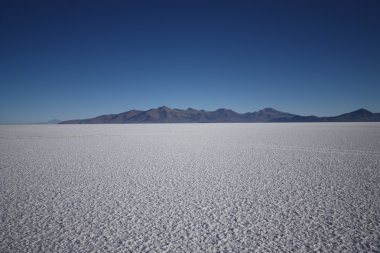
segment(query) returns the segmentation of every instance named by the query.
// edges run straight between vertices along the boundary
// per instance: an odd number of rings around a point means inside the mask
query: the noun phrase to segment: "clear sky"
[[[204,0],[150,1],[139,0],[133,1],[60,0],[34,1],[2,0],[0,4],[0,123],[39,122],[57,118],[62,120],[91,117],[103,114],[118,113],[132,109],[147,109],[164,105],[176,108],[193,108],[210,110],[226,108],[241,112],[256,111],[265,107],[272,107],[279,110],[304,115],[330,116],[355,110],[362,107],[380,113],[380,1],[313,0],[211,1]]]

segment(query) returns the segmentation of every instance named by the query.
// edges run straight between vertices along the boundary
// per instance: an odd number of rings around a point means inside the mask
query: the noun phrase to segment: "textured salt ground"
[[[335,252],[380,252],[380,123],[317,123],[313,124],[174,124],[140,125],[63,125],[41,126],[0,126],[0,252],[256,252],[312,251]]]

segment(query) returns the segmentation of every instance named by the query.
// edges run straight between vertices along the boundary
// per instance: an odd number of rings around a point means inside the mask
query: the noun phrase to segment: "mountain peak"
[[[373,113],[363,108],[361,108],[357,110],[350,113],[357,114],[371,114]]]
[[[169,107],[165,106],[161,106],[156,109],[161,110],[166,110],[171,109]]]
[[[224,108],[220,108],[215,111],[221,112],[224,111],[232,111],[229,109]]]
[[[272,108],[266,107],[268,108],[264,108],[258,112],[280,112]]]

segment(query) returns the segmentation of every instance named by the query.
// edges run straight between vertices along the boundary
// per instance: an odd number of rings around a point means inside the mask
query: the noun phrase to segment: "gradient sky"
[[[193,108],[211,110],[223,107],[240,112],[254,111],[267,107],[303,115],[328,116],[348,112],[362,107],[380,113],[380,1],[289,0],[235,1],[180,0],[176,1],[75,1],[63,0],[33,1],[1,0],[0,8],[0,123],[14,123],[46,121],[55,118],[63,120],[92,117],[102,114],[117,113],[133,109],[147,109],[164,105],[176,108]]]

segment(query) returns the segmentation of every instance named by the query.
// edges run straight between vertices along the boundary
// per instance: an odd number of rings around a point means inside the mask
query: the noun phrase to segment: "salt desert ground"
[[[114,125],[46,125],[0,126],[0,216],[0,252],[291,252],[380,252],[380,123],[298,123],[265,124],[168,124]]]

